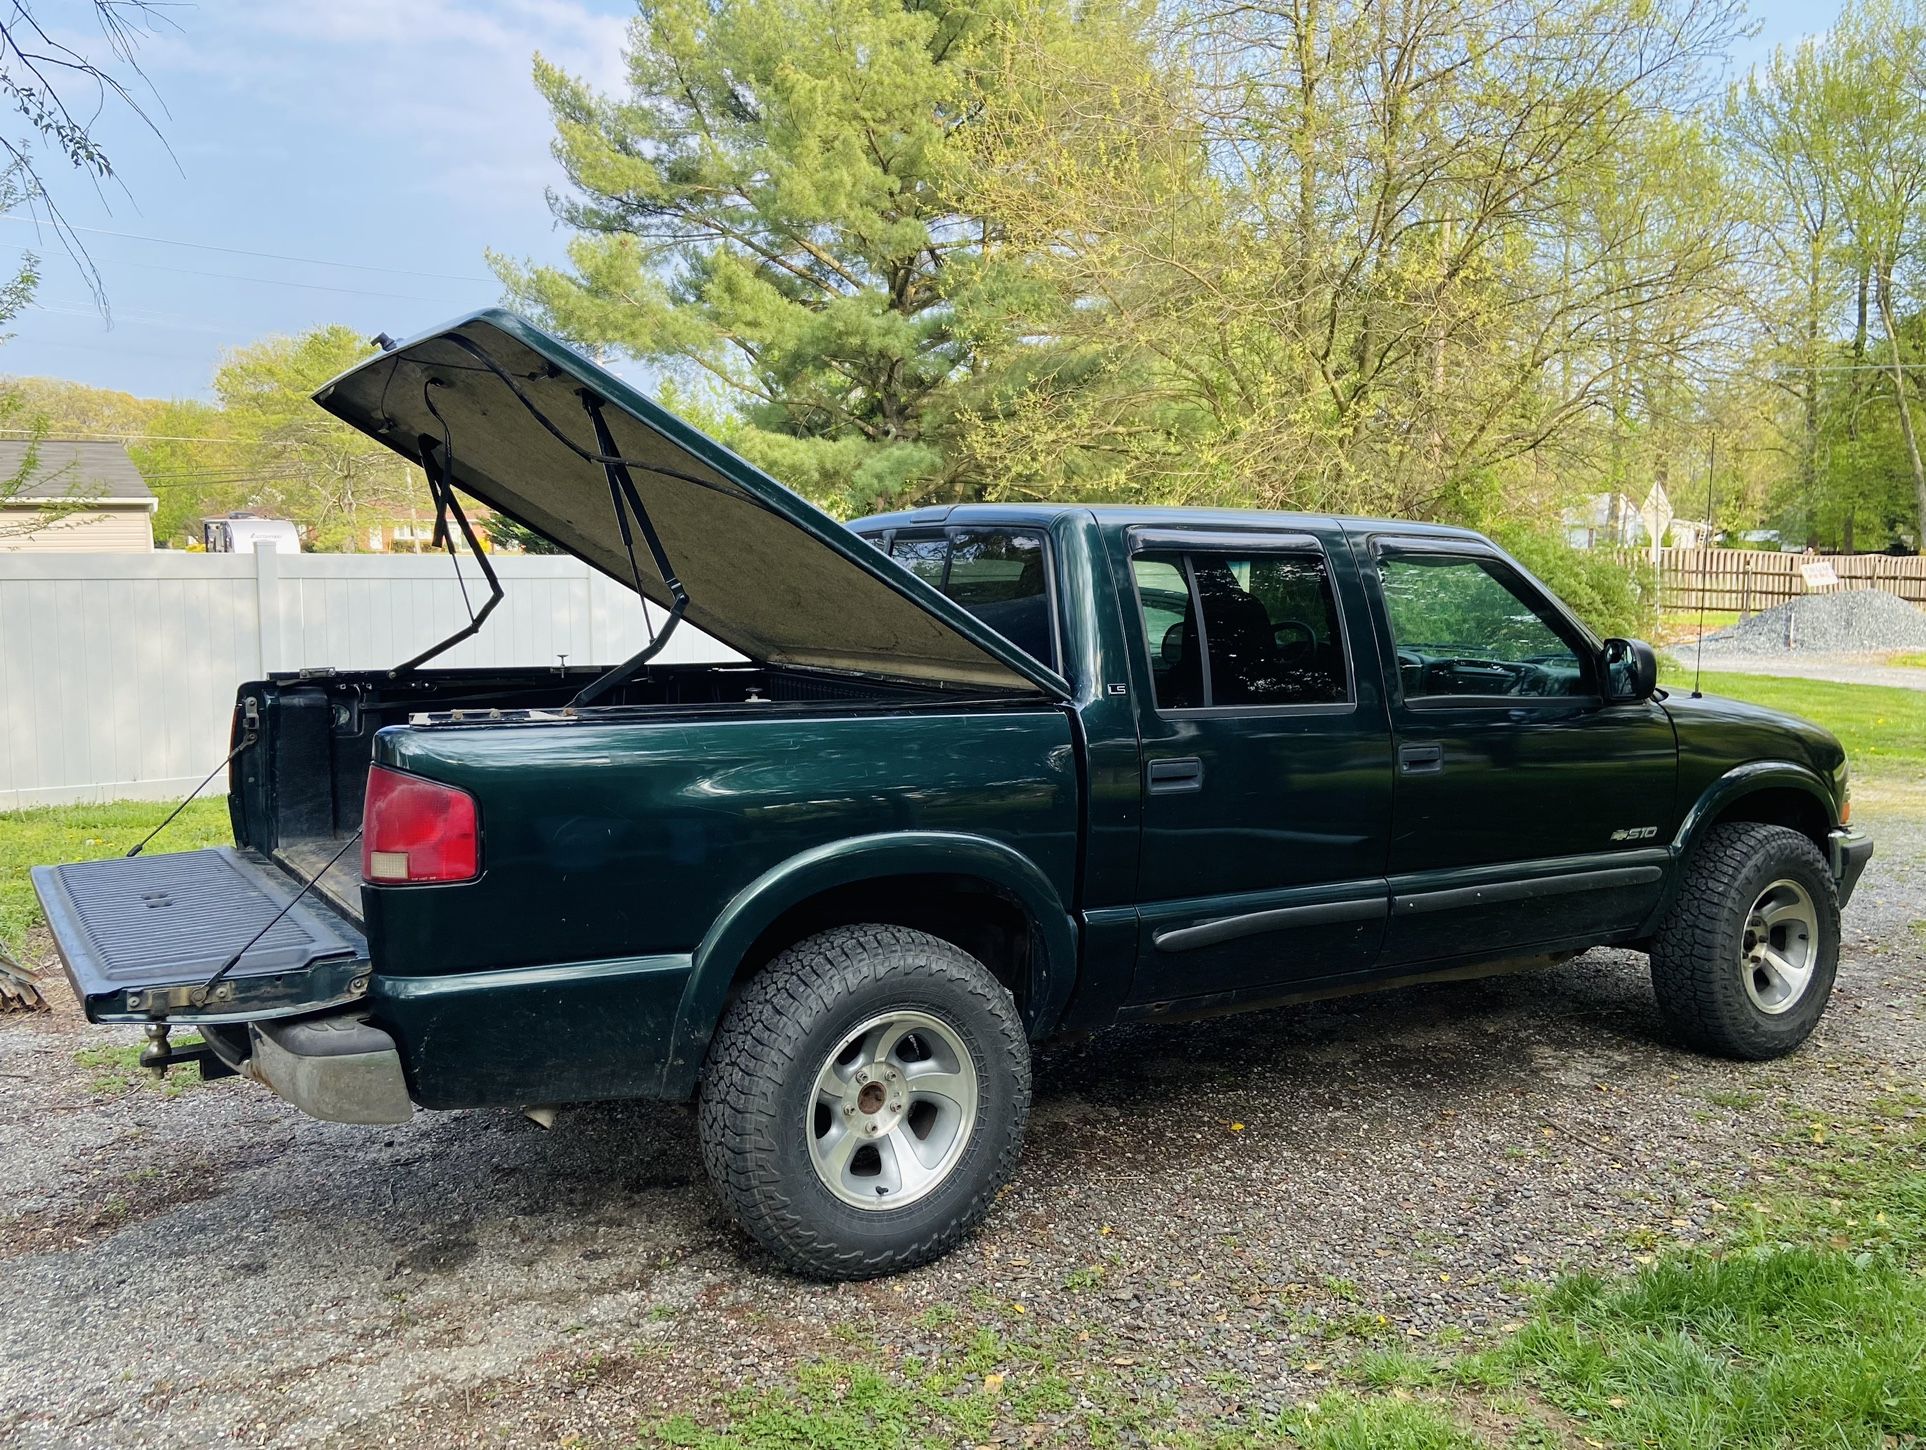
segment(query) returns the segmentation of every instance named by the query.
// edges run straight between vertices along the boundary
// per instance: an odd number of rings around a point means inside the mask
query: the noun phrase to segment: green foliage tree
[[[225,427],[239,445],[226,449],[217,471],[211,460],[203,463],[204,477],[241,497],[244,504],[297,520],[315,548],[353,551],[364,543],[364,514],[386,519],[418,513],[423,495],[403,462],[385,446],[314,406],[310,395],[322,383],[368,356],[373,346],[348,327],[331,324],[294,337],[274,337],[229,352],[212,380]]]
[[[256,469],[252,447],[236,435],[221,407],[194,399],[138,400],[147,405],[137,437],[129,440],[128,451],[159,500],[153,523],[156,541],[182,548],[202,539],[201,519],[247,506],[255,485]]]
[[[1733,88],[1726,109],[1726,136],[1739,168],[1749,230],[1761,286],[1745,293],[1765,340],[1759,356],[1770,384],[1793,410],[1787,431],[1797,468],[1795,483],[1799,507],[1811,514],[1819,508],[1825,376],[1832,330],[1852,282],[1842,248],[1845,220],[1831,142],[1833,97],[1827,76],[1828,62],[1819,40],[1811,39],[1778,51],[1760,68]]]
[[[1746,179],[1753,225],[1752,284],[1745,293],[1762,338],[1754,359],[1768,402],[1759,413],[1792,462],[1762,499],[1765,514],[1792,538],[1828,547],[1881,546],[1895,538],[1926,541],[1926,467],[1918,434],[1922,348],[1920,277],[1911,262],[1926,234],[1926,12],[1916,0],[1867,0],[1849,5],[1833,30],[1778,53],[1732,92],[1725,130]]]
[[[1014,91],[1038,101],[982,128],[985,179],[1009,233],[1053,283],[1057,308],[1042,326],[1012,330],[1025,349],[1044,337],[1072,386],[1019,393],[981,431],[983,451],[1015,458],[1025,486],[1050,491],[1064,474],[1107,494],[1478,518],[1498,507],[1547,506],[1633,471],[1612,449],[1642,427],[1684,412],[1681,365],[1717,326],[1737,256],[1720,160],[1696,111],[1705,83],[1702,63],[1736,32],[1737,9],[1722,0],[1386,7],[1361,0],[1294,0],[1270,7],[1207,3],[1192,10],[1183,51],[1151,77],[1119,84],[1112,66]]]
[[[514,295],[589,348],[617,347],[713,397],[727,410],[730,441],[793,485],[847,513],[911,501],[978,497],[993,481],[955,441],[959,402],[1021,309],[1028,273],[995,247],[999,221],[969,203],[964,136],[1000,80],[995,69],[1006,30],[1021,26],[1061,47],[1097,30],[1119,47],[1141,49],[1137,23],[1098,4],[1072,9],[1067,0],[660,0],[631,25],[628,95],[608,98],[538,57],[534,79],[552,108],[571,193],[550,199],[558,217],[576,231],[569,271],[493,260]]]
[[[27,445],[18,464],[0,479],[0,504],[18,499],[33,481],[39,467],[38,445],[46,431],[45,421],[32,410],[31,401],[17,387],[0,387],[0,429],[6,430],[4,436],[23,438]],[[30,304],[39,282],[39,261],[33,253],[23,253],[14,275],[0,282],[0,328],[11,322]],[[12,210],[27,193],[21,165],[17,161],[0,168],[0,215]],[[24,509],[13,510],[12,521],[0,526],[0,532],[18,533],[31,531],[49,521],[58,505],[45,505],[28,514]]]
[[[1830,156],[1841,193],[1848,255],[1862,275],[1869,277],[1881,329],[1893,408],[1915,493],[1918,547],[1926,549],[1926,464],[1914,416],[1913,387],[1906,373],[1913,364],[1903,343],[1900,320],[1905,308],[1898,271],[1926,232],[1926,19],[1915,0],[1860,0],[1849,6],[1832,34],[1829,73]]]

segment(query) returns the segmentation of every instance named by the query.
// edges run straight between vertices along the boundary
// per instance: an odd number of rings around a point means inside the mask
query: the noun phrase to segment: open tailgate
[[[286,873],[255,852],[230,846],[186,852],[35,867],[31,875],[72,988],[92,1022],[231,1022],[318,1010],[363,996],[369,967],[364,938],[351,922],[312,896],[294,901],[300,887]],[[285,907],[286,911],[211,990],[207,981]]]

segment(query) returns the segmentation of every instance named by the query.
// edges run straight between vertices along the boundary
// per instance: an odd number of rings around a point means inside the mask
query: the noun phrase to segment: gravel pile
[[[1926,612],[1890,593],[1874,588],[1805,596],[1764,611],[1732,627],[1704,636],[1704,646],[1707,654],[1761,654],[1787,652],[1874,652],[1926,647]]]

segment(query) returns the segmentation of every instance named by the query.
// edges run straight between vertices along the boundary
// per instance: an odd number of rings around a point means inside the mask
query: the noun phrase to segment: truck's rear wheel
[[[1785,1056],[1807,1038],[1826,1008],[1836,971],[1839,936],[1838,894],[1824,859],[1808,837],[1786,827],[1754,823],[1733,823],[1712,827],[1690,858],[1680,893],[1653,941],[1651,957],[1654,988],[1660,1008],[1674,1029],[1694,1047],[1722,1056],[1753,1060]]]
[[[859,1278],[906,1269],[942,1255],[982,1219],[1017,1160],[1031,1095],[1028,1045],[1011,995],[980,962],[952,944],[924,933],[888,925],[860,925],[824,932],[782,952],[729,1006],[712,1047],[701,1096],[700,1129],[704,1162],[723,1200],[746,1229],[788,1268],[818,1277]]]

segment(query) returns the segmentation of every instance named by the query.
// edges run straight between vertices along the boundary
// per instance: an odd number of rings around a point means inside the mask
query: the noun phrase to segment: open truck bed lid
[[[585,399],[597,402],[689,600],[685,617],[696,627],[758,662],[864,673],[982,691],[1069,694],[1062,678],[756,467],[684,423],[616,377],[516,315],[490,308],[456,320],[372,358],[320,388],[315,402],[418,464],[432,452],[456,488],[549,539],[627,587],[635,587],[624,535]],[[658,605],[670,606],[670,592],[644,563],[640,587]]]

